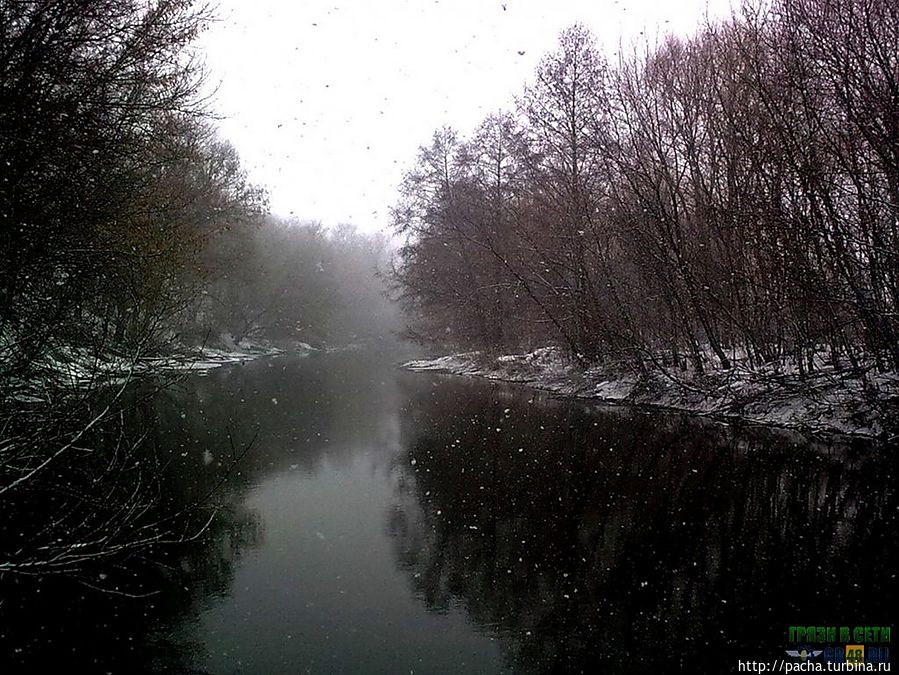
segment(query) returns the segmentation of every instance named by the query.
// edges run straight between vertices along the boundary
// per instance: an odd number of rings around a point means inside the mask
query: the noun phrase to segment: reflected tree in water
[[[326,461],[338,465],[353,461],[360,439],[396,443],[395,400],[379,395],[371,380],[383,377],[383,369],[371,369],[368,355],[350,355],[339,361],[317,362],[312,358],[301,371],[290,359],[272,359],[215,371],[208,376],[185,379],[161,389],[149,381],[132,388],[122,411],[122,429],[147,430],[134,453],[122,453],[122,470],[96,489],[123,499],[142,494],[147,506],[144,517],[152,522],[179,517],[165,522],[185,541],[178,545],[149,545],[124,557],[99,559],[58,580],[36,575],[22,578],[4,574],[0,584],[0,671],[42,667],[63,669],[72,658],[97,670],[143,669],[167,672],[190,671],[203,662],[205,646],[197,633],[198,616],[232,591],[235,569],[243,552],[261,543],[265,528],[259,516],[244,504],[247,493],[269,475],[285,471],[315,474]],[[20,539],[34,536],[23,523],[41,531],[79,490],[71,472],[17,505],[18,512],[9,512],[0,545],[12,548]],[[93,460],[102,464],[116,455],[118,435],[97,435]],[[103,504],[95,491],[93,499],[81,508],[113,508],[113,499]],[[96,474],[85,471],[84,490]],[[232,460],[253,442],[237,464]]]
[[[0,670],[17,671],[27,663],[29,668],[64,669],[73,660],[101,671],[125,668],[170,671],[175,663],[188,669],[198,647],[188,635],[158,635],[155,626],[183,623],[183,619],[195,616],[207,599],[226,592],[232,582],[234,561],[246,547],[255,545],[262,533],[258,518],[240,504],[240,493],[218,490],[236,465],[229,450],[220,465],[204,466],[204,454],[195,455],[190,466],[172,461],[181,453],[147,434],[134,438],[137,418],[145,416],[153,401],[146,399],[120,411],[118,427],[82,437],[78,455],[60,462],[8,502],[2,537],[4,558],[18,569],[6,569],[0,577]],[[220,436],[217,447],[226,447],[227,440]]]
[[[504,397],[502,387],[481,395],[473,383],[444,382],[426,396],[416,395],[404,431],[404,452],[396,469],[396,505],[388,520],[399,560],[425,605],[438,612],[460,605],[478,625],[501,640],[510,666],[517,670],[577,672],[598,667],[615,672],[664,672],[669,669],[720,672],[721,664],[781,650],[786,626],[797,621],[889,623],[887,586],[892,574],[896,497],[891,481],[896,469],[891,454],[813,443],[785,434],[731,428],[622,408],[593,411],[578,403]]]

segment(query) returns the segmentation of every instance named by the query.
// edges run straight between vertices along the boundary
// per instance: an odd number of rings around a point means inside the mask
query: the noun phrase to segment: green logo
[[[820,657],[822,661],[830,663],[874,664],[890,662],[891,626],[830,626],[812,625],[810,626],[789,626],[787,632],[788,643],[792,646],[786,650],[787,655],[796,659],[803,663]]]

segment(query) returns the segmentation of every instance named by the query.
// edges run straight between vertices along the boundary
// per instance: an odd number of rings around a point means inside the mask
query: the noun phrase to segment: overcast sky
[[[392,0],[220,0],[219,19],[202,38],[210,80],[217,87],[214,108],[222,117],[221,134],[236,146],[252,180],[268,187],[273,213],[323,221],[327,226],[350,221],[366,231],[386,227],[397,186],[420,146],[428,142],[433,131],[446,123],[466,134],[488,114],[509,106],[533,73],[541,56],[555,47],[559,33],[574,22],[582,22],[593,31],[611,58],[622,40],[625,46],[645,33],[652,39],[668,32],[689,34],[707,13],[715,17],[730,10],[725,0]]]

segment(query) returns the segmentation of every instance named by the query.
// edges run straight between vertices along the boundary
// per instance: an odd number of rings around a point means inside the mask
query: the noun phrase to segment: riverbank
[[[729,371],[714,371],[699,375],[677,371],[658,372],[639,377],[631,369],[602,367],[584,368],[568,361],[557,348],[542,348],[529,353],[491,357],[477,351],[406,362],[402,367],[417,372],[430,371],[512,382],[563,395],[612,403],[639,405],[680,410],[707,416],[814,432],[835,433],[866,437],[891,438],[899,434],[899,374],[867,372],[863,378],[850,377],[822,363],[813,374],[803,376],[788,369],[750,369],[737,365]]]
[[[191,346],[180,344],[172,344],[164,351],[158,350],[148,353],[123,354],[112,350],[97,350],[86,347],[65,346],[48,350],[34,365],[34,376],[27,381],[14,382],[7,394],[14,400],[34,403],[49,397],[51,392],[82,390],[96,384],[125,381],[136,377],[184,373],[204,374],[219,367],[251,361],[260,358],[288,354],[306,355],[319,350],[304,342],[275,344],[265,341],[244,340],[237,344],[220,342],[215,346]]]

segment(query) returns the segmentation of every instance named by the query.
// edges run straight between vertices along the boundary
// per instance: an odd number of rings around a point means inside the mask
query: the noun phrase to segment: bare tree
[[[729,369],[736,354],[752,368],[770,364],[814,371],[826,355],[834,369],[862,376],[867,363],[884,370],[897,368],[897,254],[899,126],[895,112],[899,94],[899,10],[888,0],[781,0],[746,5],[728,21],[706,25],[691,39],[670,38],[625,55],[611,68],[597,53],[588,30],[576,25],[562,34],[558,50],[546,56],[512,114],[490,118],[465,142],[444,131],[422,155],[404,184],[395,222],[408,237],[400,273],[409,303],[423,315],[427,337],[465,325],[458,342],[489,349],[510,347],[509,334],[559,345],[584,363],[613,359],[636,366]],[[493,311],[504,315],[492,335],[484,320]]]

